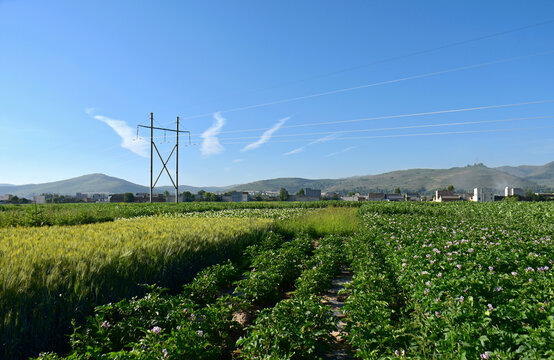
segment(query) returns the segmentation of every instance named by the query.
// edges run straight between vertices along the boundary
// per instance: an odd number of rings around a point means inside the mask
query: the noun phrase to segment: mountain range
[[[437,189],[452,185],[459,191],[471,192],[474,187],[483,187],[503,194],[504,186],[517,187],[537,191],[546,191],[554,189],[554,161],[541,166],[524,165],[520,166],[506,166],[491,168],[481,164],[470,165],[463,167],[455,167],[447,169],[414,169],[394,171],[376,175],[368,175],[334,179],[279,178],[257,181],[245,184],[220,187],[205,187],[179,186],[179,192],[188,191],[196,193],[200,190],[212,192],[223,192],[232,190],[243,191],[277,191],[284,186],[291,194],[302,188],[320,189],[324,192],[333,192],[346,193],[352,191],[363,193],[372,192],[390,192],[398,187],[404,192],[411,192],[430,193]],[[0,184],[0,194],[10,194],[22,197],[30,197],[34,194],[51,193],[73,195],[78,192],[85,193],[100,193],[149,192],[148,186],[143,186],[118,178],[112,177],[102,174],[90,174],[74,178],[54,182],[39,184],[18,185]],[[168,186],[162,186],[155,189],[155,193],[162,193],[166,190],[172,192],[173,188]]]

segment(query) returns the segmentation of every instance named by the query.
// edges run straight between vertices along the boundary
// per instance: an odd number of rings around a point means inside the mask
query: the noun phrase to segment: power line
[[[526,58],[544,55],[554,52],[550,49],[549,51],[501,59],[482,63],[432,72],[409,76],[407,77],[383,81],[351,87],[332,90],[324,92],[268,102],[240,107],[206,113],[184,117],[183,119],[193,119],[211,115],[216,112],[225,113],[241,111],[256,108],[286,103],[314,98],[362,89],[405,81],[423,78],[437,75],[472,69],[516,60]]]
[[[273,135],[272,138],[283,137],[294,137],[303,136],[320,135],[339,134],[363,132],[374,132],[381,131],[398,130],[420,128],[434,127],[453,126],[470,125],[490,123],[512,122],[528,120],[534,120],[550,118],[554,118],[553,114],[546,116],[524,117],[492,120],[461,122],[434,124],[415,125],[395,127],[366,129],[344,130],[320,132],[304,133],[295,134]],[[259,135],[254,137],[219,138],[220,141],[255,139],[259,139]]]
[[[252,91],[250,92],[256,92],[268,90],[303,82],[322,78],[347,72],[380,64],[424,54],[462,45],[487,39],[511,33],[517,32],[531,28],[551,23],[554,23],[554,19],[553,19],[508,30],[481,36],[475,38],[463,40],[435,47],[417,51],[402,55],[394,56],[371,62],[319,75],[314,76],[269,87],[260,90]]]
[[[543,129],[547,129],[554,128],[554,126],[544,126],[542,127],[514,128],[508,129],[475,130],[459,131],[446,132],[428,133],[402,134],[384,135],[368,136],[352,137],[348,137],[332,138],[326,139],[326,141],[345,140],[349,141],[354,140],[385,138],[410,137],[440,135],[462,134],[483,133],[505,132],[516,131],[534,130]],[[297,139],[293,140],[286,140],[268,141],[268,143],[283,143],[306,142],[315,142],[321,139]],[[238,144],[245,144],[250,142],[226,142],[221,144],[227,145]]]
[[[545,100],[540,100],[536,101],[515,103],[483,106],[478,107],[466,108],[451,109],[435,111],[414,113],[406,114],[390,115],[352,119],[332,121],[308,123],[282,126],[281,129],[288,128],[294,128],[337,124],[379,120],[421,116],[442,114],[472,111],[493,109],[540,104],[554,102],[554,99],[549,99]],[[236,133],[247,132],[264,131],[271,128],[254,128],[252,129],[245,129],[222,131],[219,134]],[[200,136],[200,134],[192,134],[192,136]]]
[[[416,56],[462,45],[487,39],[504,35],[551,23],[554,23],[554,19],[531,24],[507,30],[481,36],[473,38],[454,42],[402,55],[394,56],[371,62],[331,72],[284,83],[256,90],[246,92],[245,94],[263,91],[282,87],[308,81],[322,78],[347,72],[380,64]]]

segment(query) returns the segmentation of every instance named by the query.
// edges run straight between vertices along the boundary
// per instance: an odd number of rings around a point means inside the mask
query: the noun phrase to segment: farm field
[[[256,202],[234,203],[212,202],[162,203],[104,203],[70,204],[22,205],[0,205],[0,228],[21,226],[26,227],[30,226],[73,225],[78,225],[111,221],[122,218],[130,218],[143,216],[181,214],[211,211],[251,209],[322,208],[330,205],[339,206],[356,207],[361,205],[356,203],[333,201],[320,201],[318,202]]]
[[[89,225],[12,228],[0,229],[0,250],[2,269],[2,302],[4,318],[2,343],[11,338],[13,349],[32,348],[31,355],[44,359],[318,359],[340,347],[359,359],[423,358],[470,359],[554,359],[553,259],[554,205],[549,203],[432,204],[424,203],[367,203],[358,208],[320,208],[234,209],[171,213]],[[337,317],[322,296],[342,269],[349,269],[354,277],[342,292],[344,317]],[[45,333],[55,334],[56,347],[52,347],[52,337],[41,336]],[[22,341],[31,334],[36,343]],[[69,322],[77,318],[73,331]],[[3,271],[10,265],[14,271]]]

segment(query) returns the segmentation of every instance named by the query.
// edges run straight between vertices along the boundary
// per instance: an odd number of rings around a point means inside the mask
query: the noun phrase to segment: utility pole
[[[165,169],[175,189],[175,200],[178,204],[179,193],[178,186],[178,163],[179,159],[178,155],[179,135],[181,133],[188,133],[189,137],[189,145],[191,141],[190,136],[190,131],[179,130],[179,116],[176,120],[176,129],[163,128],[159,127],[154,127],[153,123],[154,119],[152,111],[150,114],[150,126],[140,125],[137,126],[137,136],[138,134],[138,128],[145,128],[150,129],[150,197],[149,202],[152,203],[153,194],[153,190]],[[176,143],[167,159],[164,161],[154,141],[154,130],[162,130],[176,133]],[[153,167],[154,149],[162,163],[162,168],[155,181],[153,181]],[[166,166],[174,152],[176,152],[176,172],[175,177],[176,181],[172,181],[174,180]]]
[[[153,187],[153,147],[154,143],[153,136],[153,112],[151,112],[150,115],[150,123],[151,121],[150,128],[150,191],[149,202],[152,203]]]
[[[179,118],[177,115],[176,120],[176,169],[176,178],[175,197],[175,202],[178,203],[178,196],[179,198],[178,190],[178,186],[179,182],[178,181],[178,177],[179,171],[178,173],[179,157],[179,147],[178,149],[179,143]]]

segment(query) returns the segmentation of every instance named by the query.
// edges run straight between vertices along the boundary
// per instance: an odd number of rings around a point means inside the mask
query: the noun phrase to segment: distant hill
[[[322,189],[326,189],[340,182],[345,179],[327,179],[313,180],[301,178],[275,178],[277,179],[262,180],[250,183],[238,185],[231,187],[232,190],[243,191],[278,191],[282,188],[286,188],[289,192],[295,192],[302,188]]]
[[[26,197],[30,198],[34,195],[39,195],[45,193],[53,193],[63,195],[74,195],[78,192],[85,193],[121,193],[130,192],[134,193],[143,192],[149,192],[149,187],[137,184],[118,178],[96,173],[60,181],[38,184],[16,185],[0,185],[0,195],[5,194],[16,195],[20,197]],[[222,191],[226,188],[214,187],[207,187],[203,188],[188,186],[179,186],[179,192],[188,191],[195,193],[203,189],[206,191]],[[171,193],[175,190],[169,186],[161,186],[154,189],[154,193],[162,193],[167,190]]]
[[[402,192],[411,192],[430,193],[437,189],[452,185],[459,191],[471,192],[474,187],[482,187],[493,190],[502,195],[505,186],[516,187],[533,190],[549,190],[554,189],[554,161],[542,166],[505,166],[497,168],[490,168],[482,164],[446,169],[415,169],[394,171],[376,175],[369,175],[335,179],[278,178],[258,181],[246,184],[221,187],[195,187],[183,185],[179,187],[179,192],[190,191],[195,194],[200,190],[212,192],[222,192],[230,190],[245,191],[277,191],[284,186],[291,194],[302,188],[320,189],[325,192],[337,192],[345,194],[350,191],[365,193],[370,192],[391,192],[398,186]],[[28,197],[45,193],[54,193],[68,195],[73,195],[78,192],[87,193],[100,193],[149,192],[149,187],[132,183],[125,180],[101,174],[90,174],[70,179],[42,184],[14,185],[0,184],[0,194],[10,194],[22,197]],[[163,186],[155,189],[155,193],[162,193],[166,190],[173,194],[173,187]]]
[[[554,161],[547,164],[540,166],[534,166],[524,165],[515,167],[509,166],[505,166],[496,168],[496,169],[504,172],[533,182],[539,185],[543,186],[547,188],[554,188]]]
[[[483,187],[503,193],[504,186],[520,187],[526,189],[539,189],[540,187],[537,183],[482,165],[465,166],[446,169],[415,169],[395,171],[377,175],[360,176],[338,179],[329,179],[313,180],[298,178],[284,178],[258,181],[233,187],[233,189],[245,191],[249,190],[258,191],[262,190],[277,191],[283,186],[291,193],[307,187],[321,189],[326,192],[336,192],[343,193],[351,191],[364,193],[369,192],[392,192],[397,186],[404,192],[414,192],[429,193],[437,189],[452,185],[459,191],[471,192],[474,187]]]
[[[39,184],[15,185],[10,185],[0,186],[0,194],[4,194],[8,193],[13,195],[30,197],[34,194],[39,195],[43,193],[53,193],[69,195],[74,195],[78,192],[84,193],[91,192],[102,193],[145,192],[149,188],[132,183],[125,180],[101,174],[90,174],[65,180]]]

